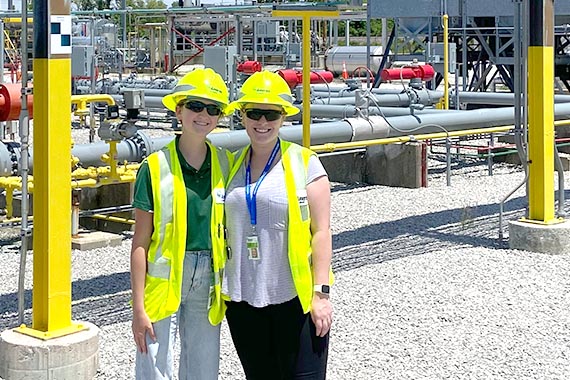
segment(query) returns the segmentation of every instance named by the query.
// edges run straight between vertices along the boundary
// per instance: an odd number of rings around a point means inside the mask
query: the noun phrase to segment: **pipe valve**
[[[120,140],[131,138],[135,136],[137,132],[137,127],[133,124],[127,121],[111,122],[104,120],[100,125],[98,131],[98,135],[102,140],[107,141],[122,141]]]

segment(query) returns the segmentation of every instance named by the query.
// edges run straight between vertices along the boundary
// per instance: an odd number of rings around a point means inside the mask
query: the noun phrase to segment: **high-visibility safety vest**
[[[147,157],[152,185],[154,206],[153,215],[154,228],[147,256],[147,270],[144,300],[145,310],[152,323],[167,317],[178,311],[181,301],[181,292],[188,223],[187,216],[187,195],[181,166],[176,149],[174,140],[161,149]],[[210,291],[208,316],[211,324],[215,325],[220,323],[224,316],[226,307],[221,297],[221,272],[225,266],[226,248],[224,217],[225,186],[227,175],[233,158],[229,152],[215,147],[207,141],[211,154],[211,187],[212,201],[210,233],[211,237],[214,284]]]
[[[293,143],[280,139],[280,145],[288,205],[288,257],[295,288],[305,314],[310,311],[313,294],[313,280],[311,260],[312,248],[311,250],[312,234],[310,229],[311,223],[306,187],[308,163],[311,156],[316,155],[313,151]],[[241,166],[248,154],[250,145],[234,153],[235,162],[228,179],[229,184]],[[332,271],[329,278],[333,280]]]

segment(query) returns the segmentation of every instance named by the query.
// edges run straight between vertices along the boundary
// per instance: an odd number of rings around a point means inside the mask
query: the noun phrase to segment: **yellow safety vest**
[[[177,311],[181,302],[181,293],[187,231],[187,201],[186,188],[174,140],[159,151],[152,154],[147,158],[153,190],[153,223],[154,227],[148,252],[147,262],[148,268],[146,277],[144,301],[145,310],[152,322],[168,317]],[[228,151],[217,148],[207,142],[211,153],[211,185],[212,203],[210,232],[211,236],[214,285],[210,292],[208,316],[211,324],[216,325],[222,321],[226,308],[221,296],[221,273],[225,265],[226,255],[226,247],[224,219],[225,185],[232,159],[231,155]]]
[[[288,204],[288,257],[295,288],[305,314],[310,311],[313,294],[313,277],[311,261],[312,250],[311,245],[312,240],[311,223],[306,187],[309,160],[312,155],[316,155],[313,151],[293,143],[280,139],[280,147],[282,154],[282,160]],[[251,147],[247,146],[234,153],[235,162],[228,179],[229,184],[241,166]],[[332,270],[329,277],[333,280]]]

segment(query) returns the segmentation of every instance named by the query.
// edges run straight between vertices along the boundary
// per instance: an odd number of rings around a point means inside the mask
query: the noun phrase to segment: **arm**
[[[154,331],[149,318],[144,309],[144,292],[147,268],[147,254],[153,230],[153,214],[139,209],[135,209],[135,230],[132,242],[131,257],[131,282],[133,305],[133,315],[132,328],[135,342],[139,351],[145,353],[147,352],[146,339],[147,332],[154,341],[155,338]]]
[[[323,176],[310,183],[307,187],[307,194],[311,218],[312,246],[313,280],[315,284],[329,284],[329,276],[332,254],[332,241],[330,225],[330,207],[331,203],[330,190],[330,184],[327,176]],[[313,296],[311,311],[311,316],[316,327],[316,334],[321,337],[326,335],[330,328],[332,321],[332,305],[327,295],[315,292]]]

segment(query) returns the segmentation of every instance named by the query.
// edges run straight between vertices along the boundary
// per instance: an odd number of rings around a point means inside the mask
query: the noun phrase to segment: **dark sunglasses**
[[[208,115],[213,116],[219,116],[222,112],[222,111],[219,106],[212,104],[206,104],[200,101],[191,100],[193,101],[188,101],[183,104],[185,108],[194,112],[199,113],[206,109]]]
[[[274,121],[280,119],[284,112],[277,110],[254,109],[247,109],[243,111],[247,117],[248,118],[253,120],[258,121],[260,120],[263,115],[267,121]]]

